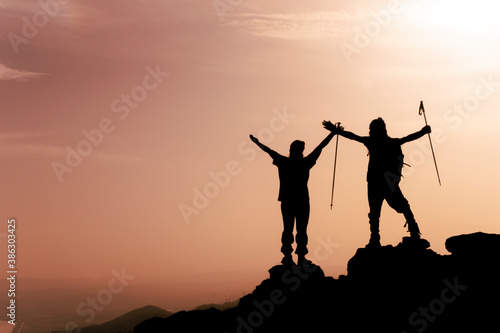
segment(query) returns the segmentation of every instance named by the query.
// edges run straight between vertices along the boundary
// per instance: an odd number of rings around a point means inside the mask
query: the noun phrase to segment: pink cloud
[[[13,69],[4,64],[0,63],[0,81],[5,81],[12,80],[20,82],[18,81],[26,81],[31,79],[35,79],[48,74],[44,73],[40,73],[32,72],[24,70]]]
[[[340,12],[331,12],[320,11],[316,12],[283,13],[277,14],[251,14],[247,13],[228,15],[227,22],[222,25],[225,27],[231,27],[236,29],[241,32],[264,37],[277,38],[293,40],[319,39],[336,36],[344,32],[353,19],[351,15]]]

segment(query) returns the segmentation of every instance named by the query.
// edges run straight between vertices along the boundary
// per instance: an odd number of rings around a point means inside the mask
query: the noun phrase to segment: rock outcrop
[[[266,332],[375,332],[394,333],[426,332],[430,333],[465,332],[491,332],[500,330],[497,318],[500,308],[498,300],[500,295],[500,235],[477,233],[452,237],[445,242],[452,255],[440,255],[428,248],[426,240],[415,244],[407,240],[394,247],[390,245],[372,249],[361,247],[349,261],[347,276],[341,276],[337,279],[325,276],[321,267],[315,265],[286,267],[281,265],[272,267],[269,271],[270,276],[251,293],[241,298],[237,307],[223,311],[213,309],[177,313],[165,319],[152,319],[144,321],[135,328],[134,333],[175,332],[232,332],[243,333]]]

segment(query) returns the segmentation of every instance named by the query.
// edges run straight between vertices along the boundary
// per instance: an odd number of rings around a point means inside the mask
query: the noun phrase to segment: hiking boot
[[[293,260],[291,255],[285,255],[281,261],[281,263],[285,266],[289,267],[295,265],[295,262]]]
[[[406,236],[408,237],[403,237],[403,238],[402,242],[398,245],[399,248],[400,244],[406,248],[415,249],[426,249],[430,247],[430,243],[426,240],[422,238],[416,238],[409,236],[411,237]]]
[[[410,235],[412,239],[420,239],[420,237],[421,233],[417,224],[415,220],[411,221],[407,221],[405,225],[406,226],[407,224],[408,228],[408,232],[410,232]]]
[[[310,266],[313,264],[312,261],[309,260],[304,257],[306,256],[299,256],[297,264],[299,266],[305,267]]]

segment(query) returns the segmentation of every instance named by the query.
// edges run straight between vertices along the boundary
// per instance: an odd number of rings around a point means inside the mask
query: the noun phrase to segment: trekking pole
[[[337,134],[336,142],[335,155],[334,159],[333,178],[332,184],[331,201],[331,211],[333,207],[334,188],[335,178],[336,172],[337,156],[338,148],[339,134]],[[334,125],[339,128],[340,128],[340,122],[338,122]]]
[[[436,160],[435,155],[432,144],[430,133],[427,133],[429,138],[430,145],[433,157],[437,175],[439,184],[441,187],[441,184],[440,177]],[[425,110],[423,105],[423,101],[421,101],[420,104],[419,111],[419,115],[424,115],[424,118],[426,126],[428,125],[426,117]]]

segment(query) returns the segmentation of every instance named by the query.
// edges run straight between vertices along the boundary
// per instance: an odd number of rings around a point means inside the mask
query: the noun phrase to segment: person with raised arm
[[[334,134],[340,135],[363,144],[367,147],[369,156],[368,170],[367,174],[369,210],[369,220],[371,235],[367,247],[380,247],[379,220],[383,201],[386,200],[389,206],[405,216],[406,222],[404,226],[408,226],[408,231],[412,240],[419,240],[421,235],[419,227],[415,220],[413,213],[407,200],[404,196],[399,186],[403,164],[403,154],[401,149],[401,145],[420,138],[424,135],[431,132],[430,126],[425,126],[419,131],[402,138],[392,138],[388,136],[385,121],[381,118],[377,118],[372,121],[369,126],[369,136],[359,136],[336,126],[329,121],[323,121],[323,126]]]
[[[296,226],[296,253],[298,257],[297,265],[312,265],[312,262],[304,257],[308,252],[307,246],[308,242],[307,229],[310,212],[310,207],[308,186],[308,182],[310,169],[314,166],[324,147],[330,142],[335,133],[330,133],[310,154],[305,157],[303,155],[305,145],[304,141],[296,140],[291,143],[288,157],[281,155],[260,142],[251,134],[250,139],[273,159],[273,164],[277,166],[280,183],[278,199],[281,203],[281,210],[284,228],[281,239],[282,244],[281,251],[284,256],[281,262],[286,266],[290,266],[295,264],[292,258],[292,254],[293,250],[292,246],[294,239],[293,235],[294,223]]]

